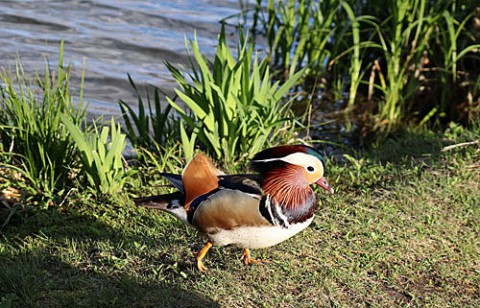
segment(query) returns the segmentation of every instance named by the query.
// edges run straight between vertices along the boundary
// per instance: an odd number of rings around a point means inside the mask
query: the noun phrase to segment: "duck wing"
[[[230,230],[241,227],[252,226],[271,226],[272,224],[264,217],[260,211],[260,204],[263,199],[258,196],[250,194],[234,189],[219,188],[194,200],[191,204],[188,214],[188,219],[190,223],[198,228],[201,233],[212,234],[222,230]]]
[[[262,179],[260,175],[252,174],[242,174],[240,175],[223,175],[219,176],[219,183],[218,181],[220,187],[235,190],[239,190],[245,193],[250,194],[259,195],[259,196],[263,195],[262,184]]]

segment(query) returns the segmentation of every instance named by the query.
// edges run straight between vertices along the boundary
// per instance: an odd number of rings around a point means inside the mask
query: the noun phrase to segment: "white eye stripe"
[[[321,161],[317,158],[311,155],[304,153],[300,153],[296,153],[290,154],[286,156],[281,159],[282,160],[289,163],[297,165],[302,166],[306,168],[310,166],[315,168],[315,169],[319,168],[323,169]]]
[[[255,160],[258,162],[263,162],[278,161],[278,160],[287,162],[288,163],[296,165],[301,166],[307,169],[310,165],[310,167],[314,167],[316,172],[320,171],[323,175],[323,165],[321,161],[317,158],[311,155],[305,153],[297,152],[296,153],[290,154],[284,157],[275,158],[259,160]]]

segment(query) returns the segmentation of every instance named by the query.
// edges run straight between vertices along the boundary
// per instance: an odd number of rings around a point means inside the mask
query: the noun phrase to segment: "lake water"
[[[128,72],[138,85],[154,85],[171,94],[175,84],[163,61],[174,63],[185,63],[186,55],[184,37],[193,38],[195,31],[202,51],[208,55],[214,55],[221,19],[240,13],[240,0],[225,0],[221,1],[205,0],[150,1],[120,0],[115,1],[107,0],[36,0],[10,1],[0,0],[0,67],[6,67],[14,64],[18,54],[25,69],[32,74],[36,70],[42,71],[44,63],[43,57],[47,55],[52,67],[58,59],[59,41],[64,40],[64,62],[74,64],[73,90],[78,90],[82,67],[85,67],[85,98],[89,103],[89,111],[94,114],[119,115],[118,100],[123,99],[133,106],[137,103],[127,77]],[[236,18],[229,21],[236,24]],[[230,27],[231,32],[235,32],[234,28]]]

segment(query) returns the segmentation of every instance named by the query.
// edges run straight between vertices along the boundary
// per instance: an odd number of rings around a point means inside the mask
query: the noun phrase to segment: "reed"
[[[306,75],[322,72],[329,55],[325,47],[331,35],[333,20],[339,7],[339,1],[317,1],[306,0],[296,1],[292,0],[284,1],[276,1],[270,0],[266,3],[266,14],[258,0],[252,17],[256,21],[253,26],[253,33],[264,33],[267,39],[267,56],[274,71],[275,75],[285,78],[295,73],[303,67],[306,67]]]
[[[342,100],[346,102],[343,107],[358,114],[363,112],[364,125],[372,132],[387,133],[412,124],[421,126],[447,123],[452,120],[472,122],[480,108],[476,107],[479,95],[478,71],[480,66],[479,52],[480,48],[478,32],[478,8],[472,1],[431,1],[421,0],[379,1],[375,0],[363,1],[282,1],[267,0],[263,3],[259,0],[253,10],[254,33],[265,35],[268,48],[267,57],[272,67],[281,71],[281,77],[305,68],[302,89],[317,89],[319,98],[327,99],[334,96],[335,101]]]
[[[381,82],[377,88],[381,90],[384,99],[379,103],[378,123],[385,123],[388,129],[390,129],[401,121],[406,111],[406,106],[412,96],[416,91],[420,85],[418,81],[419,75],[415,76],[414,72],[418,69],[421,64],[421,58],[428,45],[429,36],[431,32],[431,24],[427,24],[426,15],[426,8],[427,2],[424,0],[419,1],[415,0],[404,0],[400,1],[392,1],[388,2],[392,15],[379,24],[378,31],[379,48],[386,63],[386,75],[380,78]],[[382,75],[382,67],[378,72]]]
[[[26,75],[22,65],[18,59],[14,71],[5,69],[0,76],[3,85],[0,89],[0,139],[1,147],[0,154],[3,162],[0,167],[12,172],[0,172],[2,182],[17,188],[22,191],[26,198],[32,198],[46,205],[64,195],[70,184],[70,172],[76,152],[75,144],[70,138],[70,134],[61,121],[61,115],[65,116],[75,125],[80,125],[85,117],[85,108],[82,103],[83,89],[83,76],[81,81],[79,102],[74,106],[70,92],[70,86],[71,66],[64,66],[63,59],[63,42],[61,42],[57,70],[51,70],[46,59],[43,76],[36,74],[33,82]]]

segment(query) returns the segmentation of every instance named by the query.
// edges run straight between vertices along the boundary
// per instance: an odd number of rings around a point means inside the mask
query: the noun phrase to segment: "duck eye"
[[[307,171],[312,172],[316,169],[313,168],[315,167],[309,166],[305,169],[307,169]]]

